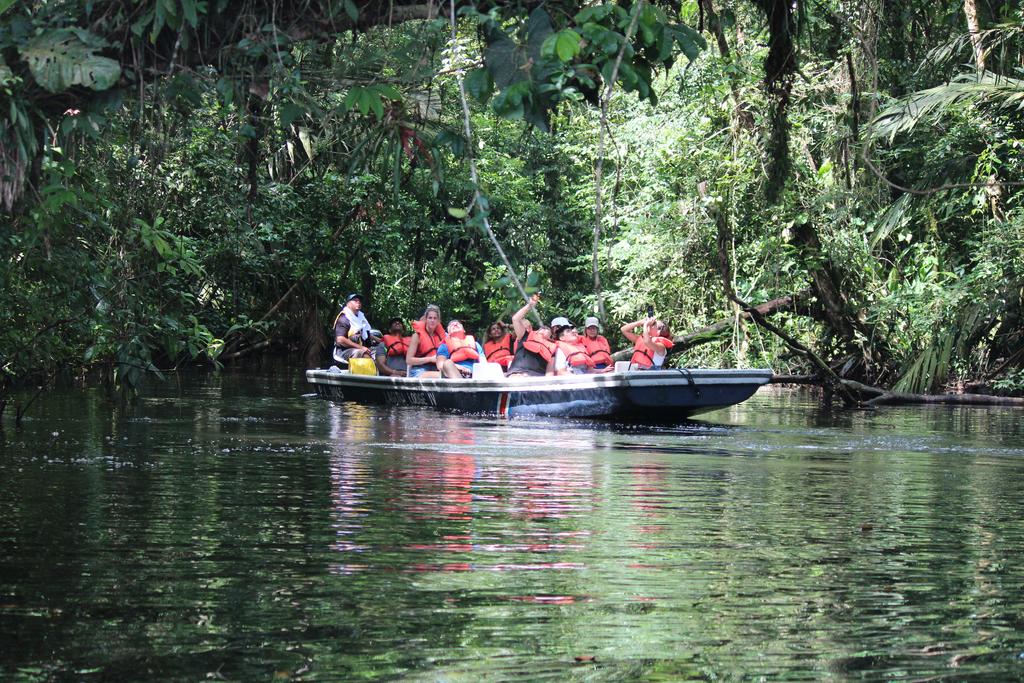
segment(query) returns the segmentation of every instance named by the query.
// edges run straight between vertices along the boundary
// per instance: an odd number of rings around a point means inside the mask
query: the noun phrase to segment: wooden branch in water
[[[894,405],[927,404],[974,405],[987,405],[1024,406],[1024,398],[998,396],[979,394],[920,394],[897,392],[866,385],[852,380],[842,380],[844,385],[850,389],[874,397],[865,402],[865,405]]]
[[[790,348],[810,361],[819,368],[821,376],[827,381],[827,388],[837,390],[846,406],[852,406],[857,405],[858,401],[844,384],[842,379],[816,354],[807,347],[769,322],[751,306],[735,296],[731,296],[732,300],[742,307],[745,311],[750,313],[754,322],[778,337]]]
[[[776,384],[790,384],[813,385],[821,385],[821,379],[816,375],[807,374],[803,375],[781,374],[773,375],[769,383]]]
[[[965,393],[959,394],[950,393],[944,394],[922,394],[897,392],[882,388],[863,384],[854,380],[841,379],[841,383],[849,390],[863,396],[872,396],[862,404],[866,406],[932,404],[958,405],[1019,406],[1024,407],[1024,398]],[[769,382],[773,384],[786,384],[823,385],[822,378],[816,375],[774,375]]]
[[[231,360],[239,358],[249,354],[254,351],[266,348],[271,344],[271,339],[267,339],[238,350],[218,356],[218,360]]]

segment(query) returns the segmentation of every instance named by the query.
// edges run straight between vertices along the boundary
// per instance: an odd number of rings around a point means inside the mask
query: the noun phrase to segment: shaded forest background
[[[987,1],[693,0],[606,3],[553,0],[428,2],[348,0],[0,1],[0,413],[11,399],[60,376],[97,377],[131,393],[145,377],[196,362],[228,363],[283,349],[299,350],[310,367],[328,361],[331,323],[348,291],[363,292],[371,321],[416,316],[431,301],[477,330],[517,308],[519,297],[486,232],[491,228],[528,288],[544,290],[543,317],[601,315],[609,332],[653,303],[681,341],[674,365],[771,366],[781,373],[818,373],[809,359],[751,320],[749,309],[822,358],[841,376],[908,392],[935,392],[953,387],[1016,395],[1024,388],[1021,294],[1024,283],[1024,218],[1021,211],[1024,16],[1015,3]],[[460,81],[468,94],[471,138],[464,125]],[[479,171],[479,186],[471,181],[469,158]]]

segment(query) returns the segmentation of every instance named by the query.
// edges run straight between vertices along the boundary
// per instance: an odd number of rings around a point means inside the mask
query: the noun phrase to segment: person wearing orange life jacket
[[[499,320],[489,326],[486,339],[483,344],[483,348],[488,361],[502,366],[503,370],[507,369],[514,355],[514,349],[512,337],[507,333],[505,324]]]
[[[456,379],[471,376],[474,364],[484,358],[484,351],[480,344],[476,342],[473,336],[466,334],[463,324],[458,320],[452,320],[447,324],[447,341],[437,349],[437,366],[444,377]]]
[[[407,372],[406,354],[408,350],[411,337],[405,336],[405,327],[401,318],[392,318],[389,322],[388,333],[381,336],[381,341],[374,349],[374,359],[380,375],[387,376],[406,376]]]
[[[595,317],[588,317],[585,321],[584,335],[579,338],[581,342],[594,362],[594,369],[603,370],[614,366],[611,354],[610,344],[606,338],[600,334],[599,320]]]
[[[649,369],[658,370],[663,368],[667,352],[672,348],[671,333],[666,323],[651,317],[622,325],[621,331],[628,340],[634,343],[634,351],[630,363],[630,369]],[[642,325],[642,333],[638,335],[634,331],[636,327]]]
[[[556,351],[554,367],[556,375],[575,374],[585,374],[593,371],[594,362],[581,342],[577,330],[565,317],[557,317],[551,322],[552,337],[556,344]]]
[[[513,329],[517,338],[515,353],[508,369],[507,376],[543,376],[547,374],[554,374],[554,359],[556,347],[550,338],[551,329],[543,325],[532,331],[525,318],[528,312],[540,302],[540,293],[531,296],[531,300],[512,316]]]
[[[426,307],[422,319],[413,323],[414,331],[409,342],[406,358],[409,377],[440,377],[441,373],[437,369],[437,350],[446,340],[444,329],[441,323],[441,312],[438,306],[431,304]]]

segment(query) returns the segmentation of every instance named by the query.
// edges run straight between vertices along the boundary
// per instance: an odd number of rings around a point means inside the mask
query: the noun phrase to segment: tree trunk
[[[967,24],[974,55],[975,65],[979,75],[985,72],[985,64],[984,51],[980,34],[980,28],[975,0],[964,0],[964,10],[966,17]]]
[[[749,131],[754,129],[754,117],[748,104],[742,97],[738,73],[730,68],[729,73],[730,86],[734,102],[733,115],[733,123],[735,128]],[[715,11],[712,0],[700,0],[701,6],[707,18],[708,30],[714,35],[721,57],[727,62],[732,62],[732,53],[719,17]]]
[[[853,339],[854,326],[848,313],[846,302],[830,263],[824,254],[816,231],[809,221],[794,226],[794,240],[799,248],[801,260],[811,277],[813,291],[821,303],[826,320],[833,331],[844,340],[849,341]]]

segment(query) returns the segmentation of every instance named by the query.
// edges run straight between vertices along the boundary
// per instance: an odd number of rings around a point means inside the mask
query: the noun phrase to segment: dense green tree
[[[680,335],[708,327],[677,363],[763,363],[800,372],[809,367],[743,314],[747,303],[784,302],[775,324],[826,359],[843,375],[915,391],[936,390],[959,378],[1016,390],[1024,344],[1019,313],[1024,255],[1018,195],[1021,15],[1008,8],[960,2],[777,2],[773,0],[583,3],[317,1],[0,2],[0,271],[6,295],[0,302],[1,405],[26,381],[97,369],[114,385],[135,389],[142,375],[200,359],[225,361],[277,346],[299,347],[311,365],[324,360],[338,301],[351,289],[364,292],[376,317],[413,316],[429,301],[479,326],[514,309],[518,296],[485,232],[490,228],[529,287],[545,289],[545,309],[580,317],[605,307],[608,328],[652,302]],[[465,136],[459,80],[470,96],[472,146]],[[480,172],[478,186],[470,179],[468,157]]]

